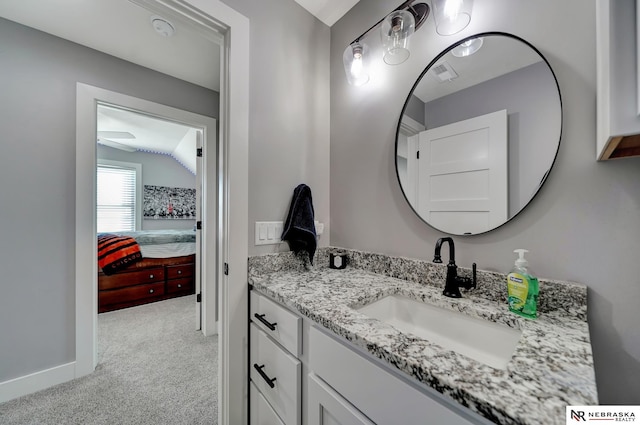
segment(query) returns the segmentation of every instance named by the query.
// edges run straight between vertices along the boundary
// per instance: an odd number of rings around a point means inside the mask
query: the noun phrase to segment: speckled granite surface
[[[478,270],[478,289],[463,292],[463,299],[450,299],[442,295],[446,266],[422,261],[348,250],[349,266],[343,270],[328,269],[328,252],[335,248],[321,248],[316,254],[314,267],[310,267],[290,253],[271,254],[249,258],[249,282],[256,289],[321,325],[417,380],[424,383],[492,421],[501,424],[564,424],[566,405],[597,405],[597,394],[588,326],[586,319],[586,286],[574,283],[540,280],[539,319],[531,321],[508,312],[506,305],[505,275]],[[398,294],[522,330],[522,335],[511,360],[505,370],[496,369],[373,319],[367,317],[353,309],[390,294]],[[463,275],[469,271],[461,268],[459,274]]]

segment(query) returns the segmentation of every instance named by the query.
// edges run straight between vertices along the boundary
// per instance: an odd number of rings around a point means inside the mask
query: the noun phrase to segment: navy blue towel
[[[317,246],[314,218],[314,210],[312,200],[311,190],[306,184],[300,184],[294,189],[293,196],[281,239],[288,242],[290,249],[297,254],[302,251],[306,251],[309,255],[310,263],[313,264],[313,259]]]

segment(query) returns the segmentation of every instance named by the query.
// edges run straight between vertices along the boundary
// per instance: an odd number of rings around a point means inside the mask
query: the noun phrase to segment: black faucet
[[[443,293],[446,297],[459,298],[463,297],[458,288],[462,287],[466,289],[476,288],[476,263],[473,263],[472,269],[473,279],[465,277],[459,277],[457,274],[457,267],[455,263],[455,251],[453,239],[448,237],[438,239],[436,244],[433,262],[436,263],[442,263],[441,254],[440,255],[442,243],[448,242],[449,246],[449,261],[447,267],[447,273],[445,287]]]

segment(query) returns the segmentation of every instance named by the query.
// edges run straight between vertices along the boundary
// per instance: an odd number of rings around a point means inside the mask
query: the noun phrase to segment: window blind
[[[136,217],[136,169],[124,167],[99,165],[97,169],[97,232],[135,231]]]

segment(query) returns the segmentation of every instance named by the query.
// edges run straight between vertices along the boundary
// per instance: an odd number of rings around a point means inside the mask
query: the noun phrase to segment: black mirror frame
[[[426,224],[433,229],[439,232],[456,236],[473,236],[485,234],[495,230],[510,222],[529,206],[534,199],[536,198],[547,179],[557,159],[562,140],[564,122],[564,114],[561,90],[556,76],[554,71],[546,57],[535,47],[530,43],[522,38],[512,34],[503,32],[484,32],[472,35],[459,40],[445,49],[434,58],[425,68],[416,80],[408,94],[400,114],[396,131],[395,139],[394,158],[397,182],[407,203],[415,214]],[[488,36],[503,36],[515,39],[521,42],[529,47],[539,55],[546,64],[554,79],[558,93],[558,97],[561,115],[560,120],[560,130],[558,144],[553,160],[542,178],[537,190],[520,210],[514,214],[501,224],[484,232],[471,234],[467,233],[461,234],[456,234],[444,231],[433,226],[422,217],[408,199],[401,181],[398,169],[398,163],[397,159],[398,151],[398,140],[400,133],[402,121],[409,102],[416,88],[430,69],[434,65],[445,55],[460,44],[472,39]]]

